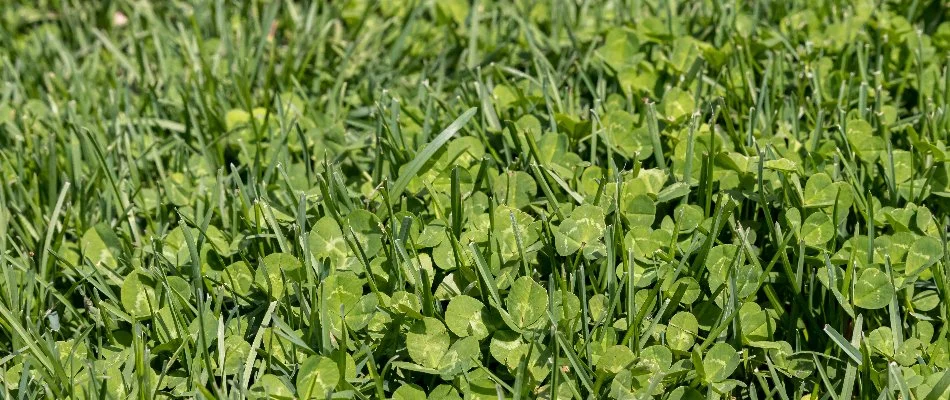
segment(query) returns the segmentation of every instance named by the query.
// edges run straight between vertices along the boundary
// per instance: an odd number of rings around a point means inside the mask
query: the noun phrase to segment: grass
[[[2,398],[150,398],[641,399],[942,399],[950,388],[948,240],[950,177],[948,166],[950,11],[938,1],[659,2],[655,1],[250,1],[15,1],[0,11],[0,362]]]

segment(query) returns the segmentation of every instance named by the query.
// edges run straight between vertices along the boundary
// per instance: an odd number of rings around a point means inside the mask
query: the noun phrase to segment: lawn
[[[0,15],[0,398],[33,399],[582,399],[757,400],[950,399],[950,231],[950,5],[944,1],[502,0],[353,0],[298,2],[271,0],[6,0]]]

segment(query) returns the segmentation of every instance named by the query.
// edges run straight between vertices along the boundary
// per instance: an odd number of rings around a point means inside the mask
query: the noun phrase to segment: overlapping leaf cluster
[[[43,2],[3,8],[0,47],[0,252],[0,389],[7,398],[330,398],[459,399],[944,398],[950,386],[948,215],[950,202],[948,12],[940,2],[809,2],[753,5],[715,2],[452,1],[245,2]]]

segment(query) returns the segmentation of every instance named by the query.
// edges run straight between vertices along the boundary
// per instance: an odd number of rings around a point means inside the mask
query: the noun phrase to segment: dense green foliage
[[[950,257],[946,248],[950,215],[950,72],[950,12],[941,1],[731,1],[581,0],[255,1],[10,1],[0,10],[0,398],[149,398],[640,399],[942,399],[950,394]]]

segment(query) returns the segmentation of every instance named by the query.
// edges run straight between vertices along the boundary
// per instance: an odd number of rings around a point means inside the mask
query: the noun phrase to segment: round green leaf
[[[834,227],[830,218],[827,214],[817,211],[809,215],[804,222],[801,229],[801,236],[802,240],[805,244],[813,247],[817,247],[823,245],[832,239],[834,235]]]
[[[700,292],[700,287],[698,282],[692,277],[681,277],[669,286],[665,291],[666,296],[672,298],[678,290],[683,290],[683,295],[679,302],[683,304],[691,304],[699,298]]]
[[[316,222],[309,235],[309,249],[312,255],[319,259],[329,259],[333,267],[340,268],[344,266],[346,259],[350,253],[339,225],[331,216],[325,216]]]
[[[738,250],[738,246],[732,244],[716,245],[711,248],[707,256],[705,265],[709,273],[709,289],[713,291],[717,290],[726,280],[728,276],[728,269],[737,255]]]
[[[554,293],[553,300],[554,315],[557,320],[559,325],[564,326],[570,326],[573,322],[574,328],[580,327],[575,322],[580,313],[580,301],[578,297],[572,293],[565,290],[559,290]]]
[[[636,178],[624,184],[623,189],[623,196],[635,196],[639,194],[648,194],[656,196],[663,188],[668,178],[668,171],[657,169],[641,169]]]
[[[623,214],[627,219],[631,225],[648,227],[653,225],[656,215],[656,206],[652,198],[645,194],[641,194],[633,197],[625,197],[622,207]]]
[[[668,400],[704,400],[706,397],[699,392],[692,388],[684,386],[681,386],[674,389],[669,395]]]
[[[635,116],[623,110],[610,110],[602,121],[606,135],[610,145],[614,146],[618,153],[626,157],[632,157],[637,154],[642,158],[651,155],[654,147],[646,129],[638,129],[637,124],[637,120]]]
[[[698,321],[694,315],[685,311],[681,311],[674,315],[670,320],[666,329],[666,340],[669,347],[673,350],[684,352],[689,350],[692,346],[698,333]]]
[[[931,311],[939,306],[941,300],[938,292],[931,290],[922,290],[924,291],[915,292],[913,298],[913,305],[916,310],[926,312]]]
[[[908,273],[917,273],[929,267],[943,256],[943,246],[940,240],[929,236],[920,238],[913,243],[908,251],[904,270]]]
[[[909,338],[902,343],[899,347],[897,353],[895,353],[895,360],[903,366],[908,367],[916,363],[917,357],[921,354],[924,344],[918,338]]]
[[[910,232],[905,231],[903,232],[896,232],[890,236],[890,242],[887,251],[892,263],[903,261],[910,250],[910,249],[920,238],[916,235]],[[905,268],[905,271],[910,271],[909,269]]]
[[[457,391],[451,385],[442,384],[433,389],[429,395],[428,400],[462,400]]]
[[[489,346],[489,352],[496,361],[511,366],[508,362],[509,357],[516,352],[518,348],[525,345],[520,334],[507,330],[500,330],[493,333]]]
[[[797,172],[799,168],[797,163],[793,161],[786,158],[779,158],[781,159],[771,160],[765,161],[764,166],[766,168],[779,171],[790,172]]]
[[[866,340],[869,348],[879,354],[893,358],[895,351],[892,332],[890,328],[885,326],[886,327],[880,327],[868,333]]]
[[[828,175],[824,173],[817,173],[810,176],[803,191],[803,199],[805,207],[822,207],[833,206],[837,193],[838,188],[834,184],[832,178]]]
[[[259,289],[268,294],[274,299],[281,299],[285,294],[285,278],[289,278],[289,274],[301,267],[300,261],[290,254],[280,253],[274,253],[264,257],[255,274],[255,283]]]
[[[470,370],[480,364],[481,353],[478,340],[470,336],[456,341],[443,356],[439,362],[439,369],[443,379],[450,380],[459,374]]]
[[[919,231],[926,234],[931,232],[931,228],[937,228],[933,218],[933,213],[925,206],[921,205],[917,210],[917,212],[914,223],[914,227]]]
[[[585,254],[589,258],[597,258],[596,251],[604,247],[600,241],[606,229],[604,211],[599,207],[587,203],[574,209],[569,217],[562,222],[555,230],[555,246],[560,256],[569,256],[584,248]]]
[[[124,280],[120,292],[121,302],[124,308],[133,318],[140,319],[149,319],[152,315],[152,311],[158,309],[153,279],[141,272],[136,270],[130,273]]]
[[[736,293],[739,298],[747,298],[755,294],[759,288],[759,280],[762,274],[761,268],[752,264],[746,264],[738,267],[735,272],[736,286]]]
[[[343,271],[330,275],[324,282],[323,295],[326,302],[327,311],[331,327],[336,333],[342,333],[342,324],[345,318],[348,325],[352,324],[351,319],[356,318],[362,320],[361,316],[349,316],[360,301],[363,295],[363,285],[362,281],[355,273],[348,271]],[[375,309],[375,305],[369,304],[364,304],[364,306],[371,306]],[[367,311],[372,312],[372,310],[364,310],[363,314]]]
[[[848,122],[846,136],[857,156],[866,162],[873,163],[880,157],[882,153],[886,153],[886,146],[883,138],[874,135],[872,126],[867,122],[863,120],[853,120]]]
[[[87,230],[80,239],[80,251],[82,255],[90,260],[95,265],[99,265],[113,269],[117,268],[117,264],[116,257],[121,250],[120,240],[108,224],[100,223]]]
[[[249,390],[249,397],[253,399],[267,399],[290,400],[294,398],[293,391],[277,376],[270,374],[265,374],[258,378]]]
[[[600,370],[609,374],[616,374],[622,370],[629,368],[636,358],[628,346],[620,345],[614,345],[608,349],[599,359],[596,366]]]
[[[639,41],[635,33],[619,27],[613,27],[607,34],[604,40],[604,44],[597,50],[598,54],[610,68],[616,71],[635,65],[635,61],[639,58],[642,58],[642,54],[638,53],[639,45]]]
[[[731,345],[722,342],[718,342],[711,347],[702,361],[706,382],[711,383],[721,382],[729,378],[738,366],[740,361],[738,353]]]
[[[535,222],[533,218],[528,214],[518,209],[503,205],[495,208],[493,234],[498,243],[498,247],[505,262],[519,259],[522,251],[535,243],[539,239],[540,229],[540,223]],[[439,234],[444,237],[444,228]],[[519,238],[521,242],[519,250]],[[514,218],[514,225],[511,218]]]
[[[247,263],[243,261],[238,261],[226,267],[222,278],[224,286],[238,296],[246,296],[250,294],[254,281],[254,275]]]
[[[362,247],[363,251],[367,257],[372,257],[378,253],[382,245],[382,232],[379,219],[375,214],[363,209],[355,209],[346,218],[346,223],[348,228],[352,228],[356,238]]]
[[[234,252],[224,234],[216,227],[210,224],[205,231],[206,243],[211,245],[212,249],[218,254],[224,257],[231,256]]]
[[[811,356],[795,352],[790,344],[784,341],[773,342],[774,346],[768,350],[769,355],[777,368],[789,375],[801,379],[805,379],[813,373],[815,367]]]
[[[410,384],[406,383],[399,387],[392,395],[392,400],[426,400],[426,395],[420,386],[414,384]]]
[[[672,362],[672,353],[666,346],[660,345],[654,345],[645,348],[641,351],[637,366],[638,368],[642,368],[654,373],[661,372],[665,372],[670,369]]]
[[[310,399],[324,399],[328,393],[336,387],[340,380],[340,374],[339,369],[335,361],[327,357],[319,356],[311,356],[302,362],[297,376],[296,383],[297,395],[299,399],[309,400]]]
[[[703,210],[697,205],[683,203],[676,207],[673,214],[679,230],[680,234],[686,234],[695,230],[703,220]]]
[[[506,171],[499,175],[497,180],[493,183],[493,189],[495,197],[500,203],[512,206],[519,209],[527,207],[534,199],[537,194],[537,186],[533,177],[529,174],[523,171]]]
[[[546,310],[547,302],[547,293],[545,289],[531,278],[526,276],[522,276],[513,283],[505,301],[507,310],[512,320],[518,329],[523,330],[527,329],[540,320]]]
[[[171,291],[167,295],[174,301],[182,301],[186,302],[191,299],[193,286],[188,281],[181,277],[177,276],[166,276],[166,282]]]
[[[483,314],[485,310],[484,305],[478,300],[469,296],[461,295],[454,298],[450,301],[445,313],[445,320],[448,327],[453,333],[460,337],[465,337],[472,336],[479,340],[486,338],[489,334],[488,329],[485,323]]]
[[[422,319],[423,317],[420,311],[422,308],[420,299],[416,294],[403,291],[394,292],[391,298],[390,305],[396,312],[408,317],[416,319]]]
[[[855,306],[866,309],[877,309],[885,307],[890,301],[894,294],[895,290],[889,278],[885,273],[873,268],[868,268],[862,272],[854,287],[854,296],[853,301]]]
[[[883,213],[886,219],[895,230],[899,232],[904,232],[908,231],[916,211],[915,209],[908,206],[904,208],[892,209],[888,212]]]
[[[568,135],[549,132],[542,135],[537,144],[540,161],[544,164],[557,167],[569,160],[568,154]]]
[[[426,368],[439,369],[441,359],[448,349],[450,342],[450,337],[444,325],[438,320],[434,318],[426,317],[421,320],[417,320],[411,327],[409,331],[406,335],[406,345],[411,359],[418,364]]]
[[[770,319],[768,313],[762,309],[760,305],[754,302],[747,302],[739,309],[739,322],[742,329],[742,339],[744,344],[760,341],[768,341],[771,337],[771,331],[774,327],[774,323],[770,323]]]
[[[361,297],[359,301],[347,311],[346,310],[344,319],[348,328],[353,331],[359,331],[365,328],[372,320],[376,313],[379,303],[379,299],[375,293],[370,293]]]
[[[247,356],[251,348],[250,344],[238,335],[232,335],[225,338],[225,347],[227,351],[223,368],[219,369],[219,373],[222,372],[226,375],[234,375],[242,372],[246,361]]]
[[[675,87],[665,93],[659,106],[659,110],[666,119],[672,122],[682,121],[687,116],[695,111],[695,102],[693,94]]]

